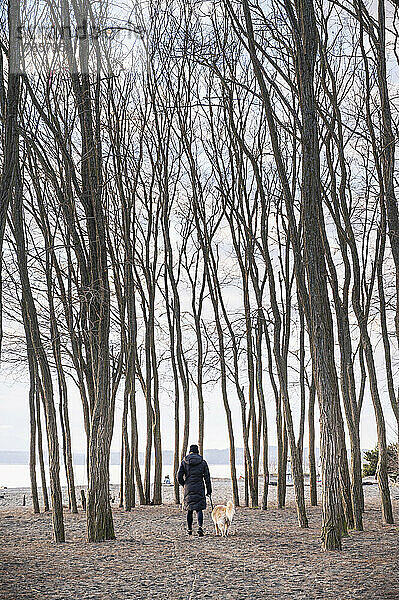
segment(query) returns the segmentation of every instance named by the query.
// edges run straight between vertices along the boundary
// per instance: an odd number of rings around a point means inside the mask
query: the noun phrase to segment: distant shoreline
[[[29,465],[29,452],[25,450],[0,450],[0,465]],[[230,454],[228,449],[213,449],[211,448],[204,451],[204,459],[211,465],[224,465],[230,463]],[[83,452],[73,452],[73,465],[86,465],[86,454]],[[164,465],[173,465],[174,459],[174,453],[170,450],[164,450],[162,453],[162,460]],[[239,468],[244,465],[244,448],[236,448],[235,459],[236,457],[236,464]],[[277,446],[269,446],[269,465],[277,464]],[[120,465],[120,452],[111,452],[110,461],[110,465]],[[306,467],[308,456],[308,448],[304,448],[304,462]],[[144,452],[139,452],[140,463],[144,465]],[[320,452],[318,447],[315,452],[317,462],[320,457]],[[60,451],[60,457],[62,461],[62,454]]]

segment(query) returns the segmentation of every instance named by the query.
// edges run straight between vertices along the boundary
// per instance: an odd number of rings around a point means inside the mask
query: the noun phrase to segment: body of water
[[[15,488],[26,488],[30,487],[29,465],[0,465],[0,487]],[[209,465],[211,477],[218,478],[230,478],[230,467],[227,463],[226,465]],[[85,465],[74,465],[75,486],[87,486],[86,469]],[[120,484],[120,465],[110,465],[110,484]],[[172,465],[163,465],[163,478],[168,474],[172,479]],[[64,467],[60,469],[61,486],[67,486]],[[37,482],[39,486],[41,485],[40,472],[39,466],[37,464]],[[237,476],[244,475],[237,468]],[[46,470],[47,476],[47,484],[49,480],[48,470]],[[144,467],[142,464],[142,477],[144,473]]]

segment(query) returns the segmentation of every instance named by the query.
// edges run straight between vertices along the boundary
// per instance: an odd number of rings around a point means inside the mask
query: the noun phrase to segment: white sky
[[[3,381],[0,381],[0,450],[29,450],[29,428],[28,385],[27,381]],[[206,395],[205,424],[205,447],[210,448],[228,448],[228,440],[225,415],[218,387],[216,387],[214,392]],[[80,400],[78,393],[70,386],[70,415],[73,452],[83,452],[85,448],[85,438]],[[377,442],[374,412],[367,392],[362,413],[361,426],[361,447],[365,449],[374,447]],[[161,420],[163,449],[168,450],[173,448],[174,425],[173,420],[173,399],[162,395],[161,400]],[[387,419],[387,436],[389,441],[396,442],[396,426],[387,395],[383,392],[381,395]],[[241,421],[238,399],[231,390],[231,405],[236,434],[236,445],[242,448]],[[267,393],[267,402],[269,429],[269,445],[276,445],[274,399],[271,393]],[[120,451],[120,427],[122,408],[119,401],[116,408],[115,430],[112,445],[112,451]],[[193,395],[191,413],[192,425],[190,443],[194,443],[198,440],[196,434],[198,425],[196,405],[196,399]],[[140,436],[140,449],[144,450],[145,418],[145,411],[139,407],[138,413]],[[298,415],[293,406],[294,417]],[[316,418],[316,428],[318,425],[318,412]],[[305,440],[305,448],[307,444],[307,434]]]

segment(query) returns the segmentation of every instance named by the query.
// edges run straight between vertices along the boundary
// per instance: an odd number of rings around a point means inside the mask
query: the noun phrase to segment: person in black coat
[[[178,481],[180,485],[184,486],[184,509],[187,510],[187,518],[188,534],[192,535],[193,515],[193,511],[197,511],[198,521],[198,534],[200,537],[204,535],[203,528],[203,511],[206,507],[205,485],[206,485],[207,495],[210,496],[212,492],[211,482],[209,468],[206,462],[199,453],[198,445],[191,445],[189,453],[182,461],[177,475]]]

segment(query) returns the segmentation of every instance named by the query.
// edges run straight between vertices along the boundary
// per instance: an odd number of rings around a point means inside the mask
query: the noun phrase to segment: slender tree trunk
[[[277,483],[277,500],[278,508],[284,508],[286,499],[286,480],[288,453],[288,442],[286,428],[284,422],[281,406],[281,397],[280,395],[278,411],[276,411],[276,420],[278,420],[277,430],[278,432],[277,444],[278,460]]]
[[[302,207],[304,218],[304,252],[310,302],[310,335],[314,377],[321,409],[321,446],[323,473],[323,505],[322,546],[324,550],[341,549],[342,525],[344,521],[340,491],[339,474],[333,459],[339,455],[341,446],[337,430],[340,426],[340,417],[338,385],[334,356],[334,334],[326,280],[326,267],[320,231],[320,226],[324,221],[322,210],[316,102],[314,92],[314,75],[317,47],[317,31],[313,0],[300,0],[297,5],[297,17],[292,14],[292,5],[285,3],[286,9],[295,30],[294,36],[296,47],[296,64],[302,121]],[[298,21],[302,23],[302,29],[297,28]]]
[[[43,451],[43,443],[40,410],[41,406],[40,399],[40,393],[38,390],[38,386],[36,383],[36,392],[35,396],[36,404],[37,438],[38,446],[38,453],[40,470],[42,487],[43,500],[44,508],[44,512],[48,512],[50,509],[46,478],[45,465]]]
[[[386,310],[386,304],[384,288],[383,271],[383,267],[385,251],[386,227],[386,222],[385,207],[383,202],[381,202],[381,239],[379,255],[377,261],[377,274],[380,314],[381,331],[384,349],[386,373],[388,392],[392,409],[396,420],[398,433],[398,442],[397,449],[399,462],[399,400],[395,394],[390,345],[388,333]]]
[[[280,394],[273,373],[273,368],[271,344],[267,323],[264,318],[264,334],[266,343],[268,362],[268,369],[270,382],[273,390],[275,400],[276,412],[277,453],[277,504],[278,508],[282,508],[281,501],[281,496],[279,492],[282,483],[279,474],[281,471],[281,465],[280,467],[283,443],[282,436],[281,404]]]
[[[317,476],[316,469],[315,446],[315,430],[314,417],[315,399],[316,393],[314,381],[312,376],[312,381],[309,392],[308,422],[309,452],[309,478],[311,506],[317,506]]]
[[[244,452],[244,505],[245,507],[249,507],[249,486],[248,467],[248,461],[245,455],[245,449]]]
[[[246,420],[245,416],[246,404],[243,392],[239,382],[238,351],[234,333],[231,326],[220,293],[220,302],[222,306],[224,317],[229,329],[233,344],[236,386],[242,407],[242,414],[243,432],[249,491],[252,507],[257,507],[259,503],[259,468],[260,446],[258,423],[255,401],[255,392],[256,388],[255,379],[254,354],[253,349],[251,309],[249,285],[250,277],[250,263],[253,252],[253,241],[249,238],[247,246],[243,246],[236,231],[237,225],[234,219],[234,214],[241,210],[241,206],[228,207],[225,214],[228,219],[234,247],[241,274],[243,293],[244,314],[245,320],[246,354],[248,381],[248,392],[249,420],[248,427],[245,426]],[[249,437],[251,433],[252,428],[252,457],[249,446]],[[241,168],[241,160],[238,158],[238,167]],[[242,185],[240,181],[238,188]]]
[[[174,412],[174,448],[173,469],[173,473],[174,495],[176,504],[180,504],[180,487],[179,483],[177,479],[177,473],[180,465],[179,456],[180,445],[179,441],[180,431],[180,424],[179,405],[178,396],[175,395]]]
[[[158,505],[162,504],[162,456],[161,433],[160,417],[159,394],[158,369],[156,353],[154,340],[152,340],[152,356],[154,385],[154,396],[153,400],[154,404],[154,412],[153,410],[154,418],[153,428],[154,436],[154,455],[155,460],[154,471],[154,483],[153,504]]]
[[[28,347],[28,356],[30,380],[29,399],[30,423],[30,452],[29,465],[31,485],[32,499],[33,511],[35,514],[40,513],[40,509],[38,495],[36,473],[36,410],[35,406],[36,386],[36,367],[32,353],[32,352]]]
[[[135,497],[134,479],[136,483],[140,504],[145,504],[145,499],[142,481],[139,458],[138,439],[137,414],[136,407],[136,380],[134,368],[136,357],[134,350],[132,361],[131,382],[129,388],[130,416],[131,414],[131,467],[134,473],[134,478],[132,475],[132,508],[134,505],[133,501]]]
[[[201,333],[199,338],[197,337],[198,364],[197,367],[197,380],[196,385],[198,401],[198,439],[199,451],[202,456],[204,452],[204,427],[205,423],[204,408],[203,384],[202,346]]]
[[[176,377],[176,362],[182,387],[183,397],[184,419],[183,435],[181,453],[181,460],[185,457],[187,453],[190,425],[189,381],[187,371],[187,367],[184,355],[182,336],[181,319],[180,296],[178,286],[173,267],[173,252],[170,237],[170,214],[169,195],[165,193],[164,199],[162,224],[165,250],[165,264],[169,281],[171,285],[173,301],[173,331],[175,339],[173,339],[173,350],[172,365]],[[178,402],[178,398],[175,390],[175,397]],[[172,326],[170,322],[169,328]]]
[[[63,457],[68,490],[69,507],[74,514],[78,512],[77,506],[73,467],[70,426],[69,422],[68,401],[68,393],[64,370],[61,355],[60,336],[54,308],[52,280],[52,267],[48,250],[51,243],[47,236],[46,243],[47,247],[46,264],[47,289],[49,306],[51,331],[53,355],[55,360],[58,380],[59,400],[59,412],[62,436],[62,441]]]
[[[122,505],[124,500],[124,506],[126,511],[130,511],[132,507],[132,482],[131,475],[132,471],[131,466],[131,455],[127,425],[128,419],[129,396],[125,389],[124,400],[124,405],[122,419],[123,455],[124,453],[124,480],[125,484],[124,489],[124,495],[122,495],[122,489],[121,487]]]
[[[139,457],[138,440],[137,412],[136,405],[136,373],[137,351],[137,323],[135,290],[133,280],[133,272],[130,260],[127,265],[128,273],[127,281],[128,285],[127,311],[128,315],[128,364],[127,368],[129,380],[129,384],[128,388],[129,392],[130,411],[131,419],[131,450],[132,454],[131,461],[131,466],[134,471],[134,477],[137,487],[140,504],[145,504],[145,498],[142,480]],[[134,482],[132,477],[132,498],[134,498],[135,490]]]
[[[68,487],[69,499],[72,513],[76,513],[78,512],[76,496],[75,483],[73,465],[73,459],[71,437],[71,432],[70,427],[68,405],[67,395],[65,394],[63,398],[63,407],[65,432],[66,446],[66,456],[67,466],[66,470],[67,474]]]
[[[342,428],[341,435],[341,443],[339,460],[340,464],[340,469],[341,489],[345,519],[343,520],[342,531],[343,535],[347,535],[347,529],[354,529],[354,524],[353,509],[351,491],[351,483],[348,464],[346,444],[344,435],[344,431]]]
[[[186,362],[183,356],[181,354],[181,360],[182,364],[181,371],[184,371],[184,382],[182,379],[183,389],[183,396],[184,418],[183,434],[181,454],[181,460],[186,456],[188,448],[188,444],[190,429],[190,411],[189,388],[187,368]]]
[[[266,404],[264,395],[263,380],[262,344],[262,337],[264,316],[262,311],[262,314],[258,314],[256,333],[256,373],[257,391],[259,403],[259,411],[262,429],[263,455],[262,454],[263,472],[263,484],[264,482],[262,500],[262,510],[266,510],[268,501],[269,474],[268,455],[268,430]]]
[[[152,404],[151,399],[152,382],[151,367],[151,350],[149,338],[149,329],[150,325],[147,321],[146,326],[146,340],[145,344],[146,368],[146,385],[145,389],[146,409],[146,444],[145,453],[144,476],[144,489],[145,503],[150,505],[151,497],[150,499],[151,489],[150,481],[151,471],[151,456],[153,436],[153,421],[154,421]]]
[[[124,458],[125,454],[124,449],[124,436],[122,435],[121,447],[120,456],[120,476],[119,497],[119,508],[123,508],[124,488]]]
[[[391,250],[396,272],[396,308],[395,323],[397,340],[399,345],[399,212],[395,189],[395,157],[397,137],[394,133],[392,123],[391,103],[389,95],[386,61],[386,54],[387,48],[386,35],[385,0],[378,0],[378,17],[377,66],[378,88],[380,96],[381,112],[381,150],[383,185],[385,189],[381,189],[381,195],[385,197],[388,226],[388,232]]]
[[[259,503],[259,443],[256,408],[255,403],[255,373],[253,353],[252,326],[250,311],[249,286],[248,277],[248,268],[247,264],[243,274],[244,302],[244,306],[246,329],[246,347],[247,367],[249,387],[248,386],[249,409],[251,413],[252,443],[252,485],[250,486],[251,498],[251,507],[258,507]]]
[[[2,289],[3,243],[9,205],[19,176],[19,136],[17,127],[18,119],[18,109],[20,100],[21,88],[21,25],[20,0],[8,0],[8,38],[9,42],[8,57],[8,86],[5,106],[4,125],[4,157],[0,183],[0,358],[3,337],[2,316],[3,312]]]
[[[204,451],[204,411],[203,380],[204,354],[201,323],[201,319],[206,281],[206,272],[203,268],[202,279],[199,294],[197,300],[197,284],[201,250],[199,248],[196,255],[195,274],[193,277],[192,273],[193,269],[191,263],[185,266],[191,285],[192,292],[191,297],[191,305],[195,328],[197,347],[197,365],[195,386],[197,391],[198,405],[198,444],[200,454],[203,455]]]
[[[59,419],[61,431],[62,447],[62,454],[65,472],[65,477],[67,482],[68,488],[68,507],[71,511],[71,496],[69,492],[69,486],[67,469],[66,446],[65,426],[64,421],[63,410],[62,399],[59,403]]]
[[[132,507],[135,506],[135,487],[134,482],[136,482],[140,504],[144,504],[145,502],[144,494],[141,475],[139,459],[138,440],[138,434],[136,410],[135,393],[136,393],[135,386],[131,388],[130,399],[131,429],[131,451],[132,455],[131,457],[132,479]]]
[[[305,423],[306,403],[305,380],[305,320],[302,306],[300,304],[300,297],[298,300],[300,321],[299,364],[299,371],[300,393],[301,404],[299,428],[298,443],[298,448],[301,459],[303,462],[303,443]]]
[[[173,308],[170,304],[168,278],[167,270],[165,269],[164,277],[165,285],[165,294],[166,310],[169,330],[170,350],[170,357],[173,375],[174,387],[174,445],[173,468],[173,479],[175,503],[180,505],[180,487],[177,478],[177,474],[180,463],[180,398],[179,379],[175,351],[175,333]]]

